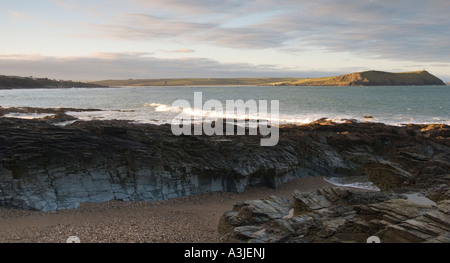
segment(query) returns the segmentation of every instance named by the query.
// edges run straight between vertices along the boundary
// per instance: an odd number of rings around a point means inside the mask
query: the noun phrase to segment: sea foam
[[[324,178],[324,180],[336,186],[348,187],[362,189],[376,191],[380,191],[380,189],[370,181],[368,180],[366,176],[347,176],[345,177],[328,177]]]

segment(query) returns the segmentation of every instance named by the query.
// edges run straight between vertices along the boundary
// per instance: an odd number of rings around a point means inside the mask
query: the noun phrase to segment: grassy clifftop
[[[279,86],[368,86],[397,85],[445,85],[444,82],[426,71],[420,71],[400,73],[393,73],[378,71],[365,71],[332,77],[314,78],[196,78],[174,79],[140,79],[118,80],[108,80],[93,82],[96,84],[108,86],[186,86],[209,85],[256,85]]]
[[[174,78],[175,79],[140,79],[118,80],[106,80],[94,82],[94,83],[102,85],[111,86],[186,86],[209,85],[264,85],[275,82],[291,82],[299,79],[297,78],[183,78],[178,79]]]
[[[446,85],[443,81],[426,71],[419,71],[399,73],[393,73],[378,71],[365,71],[332,77],[312,78],[196,78],[164,79],[139,79],[117,80],[105,80],[88,83],[57,80],[51,80],[47,78],[32,78],[4,76],[0,75],[0,89],[40,88],[60,88],[81,87],[85,88],[110,86],[111,87],[134,86],[191,86],[212,85],[216,86],[233,85],[250,85],[273,86],[380,86],[384,85],[388,86],[405,85]]]
[[[84,88],[95,87],[104,87],[101,85],[89,83],[68,81],[58,80],[51,80],[47,78],[18,77],[14,76],[6,76],[0,75],[0,89],[22,89],[45,88],[63,88],[80,87]]]
[[[309,79],[300,79],[293,81],[271,83],[271,85],[280,86],[385,86],[408,85],[446,85],[443,81],[428,72],[424,70],[425,71],[419,71],[399,73],[393,73],[378,71],[369,71],[353,73],[334,77],[317,78]]]

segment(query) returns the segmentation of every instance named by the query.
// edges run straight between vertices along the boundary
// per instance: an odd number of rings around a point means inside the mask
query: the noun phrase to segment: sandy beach
[[[105,203],[86,203],[73,210],[63,210],[51,213],[18,210],[0,207],[0,242],[30,242],[34,243],[39,242],[64,243],[70,235],[80,237],[81,242],[90,243],[133,243],[137,242],[160,243],[201,243],[218,242],[217,226],[220,218],[225,211],[231,210],[234,203],[247,200],[264,198],[271,195],[282,196],[290,198],[293,190],[308,191],[331,185],[319,177],[296,179],[282,185],[277,189],[272,189],[265,187],[253,187],[240,194],[221,192],[215,192],[164,201],[152,202],[129,202],[113,201]]]

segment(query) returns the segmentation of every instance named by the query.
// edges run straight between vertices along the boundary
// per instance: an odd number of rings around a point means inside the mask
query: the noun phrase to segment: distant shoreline
[[[110,86],[198,86],[209,85],[216,86],[231,85],[236,86],[245,85],[268,86],[398,86],[421,85],[446,85],[443,81],[426,71],[414,71],[410,72],[394,73],[373,70],[371,71],[359,72],[330,77],[312,78],[202,78],[158,79],[140,79],[118,80],[107,80],[92,82],[96,84]]]
[[[282,87],[402,87],[415,86],[419,86],[436,87],[444,85],[390,85],[368,86],[346,86],[324,85],[264,85],[254,85],[250,84],[234,85],[223,85],[219,84],[213,85],[206,85],[196,84],[194,85],[166,85],[168,86],[160,85],[136,86],[131,85],[115,86],[109,86],[87,87],[27,87],[14,87],[16,88],[8,87],[0,87],[0,90],[27,90],[50,89],[55,89],[53,90],[62,89],[101,89],[124,88],[147,88],[162,87],[166,88],[185,87],[275,87],[273,88]],[[450,86],[450,83],[449,83],[445,86]]]
[[[91,83],[79,82],[67,80],[59,80],[44,78],[24,77],[12,76],[8,76],[0,75],[0,89],[56,89],[77,87],[90,88],[101,87],[105,87],[98,84]]]
[[[369,71],[352,73],[338,76],[314,78],[274,78],[270,77],[254,78],[182,78],[160,79],[138,79],[116,80],[106,80],[87,82],[78,82],[59,80],[51,80],[47,78],[18,77],[14,76],[0,76],[0,89],[24,89],[53,88],[85,88],[126,87],[147,87],[158,86],[162,87],[195,86],[216,86],[225,87],[229,86],[233,87],[238,86],[413,86],[446,85],[442,80],[426,71],[418,71],[395,73],[376,71]]]

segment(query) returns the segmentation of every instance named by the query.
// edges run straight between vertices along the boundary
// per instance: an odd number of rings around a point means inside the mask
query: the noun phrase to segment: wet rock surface
[[[345,123],[337,124],[325,119],[304,126],[285,126],[280,129],[280,142],[274,147],[260,147],[260,136],[173,136],[169,125],[134,124],[124,121],[100,121],[76,122],[64,127],[55,126],[54,123],[69,120],[65,109],[45,109],[21,108],[28,112],[37,110],[55,114],[54,117],[35,120],[0,118],[0,205],[11,207],[47,211],[75,208],[81,203],[120,200],[128,201],[137,200],[150,201],[214,191],[242,192],[248,186],[262,185],[274,188],[294,178],[312,176],[346,176],[367,174],[386,184],[386,189],[399,192],[418,188],[428,196],[441,200],[447,199],[450,161],[450,128],[444,125],[408,125],[404,127],[394,127],[376,123],[357,123],[350,120]],[[303,205],[313,211],[328,209],[330,200],[322,197],[303,196]],[[12,110],[0,108],[0,116]],[[357,200],[348,197],[351,205]]]

